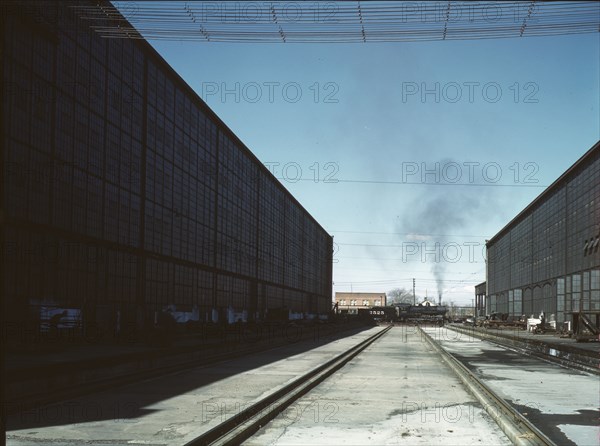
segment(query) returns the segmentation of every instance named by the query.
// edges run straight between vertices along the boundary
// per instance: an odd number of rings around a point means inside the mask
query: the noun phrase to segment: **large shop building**
[[[332,238],[303,207],[144,39],[103,38],[66,2],[13,2],[1,16],[3,94],[0,209],[2,246],[1,267],[5,317],[12,321],[43,320],[62,310],[78,322],[111,328],[127,322],[139,326],[155,323],[158,313],[168,308],[179,321],[202,321],[261,320],[276,312],[297,317],[320,317],[331,310]],[[116,11],[107,1],[101,4],[115,15]]]
[[[547,318],[554,318],[559,323],[572,320],[572,313],[582,312],[598,316],[600,312],[600,142],[598,142],[573,165],[487,243],[487,284],[486,313],[500,312],[515,316],[545,313]]]

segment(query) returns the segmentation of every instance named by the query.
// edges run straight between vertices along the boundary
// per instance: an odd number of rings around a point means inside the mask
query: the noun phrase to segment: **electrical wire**
[[[359,231],[337,230],[328,230],[329,233],[337,234],[340,233],[363,234],[378,235],[397,235],[416,236],[439,237],[459,237],[482,238],[492,238],[488,235],[480,235],[468,234],[470,235],[444,234],[415,233],[407,232],[388,232],[366,231]]]
[[[406,2],[394,1],[286,2],[282,1],[264,2],[200,2],[196,1],[124,2],[115,1],[113,5],[103,2],[93,5],[74,5],[74,11],[104,37],[117,38],[211,42],[265,43],[347,43],[428,41],[445,40],[472,40],[595,33],[600,31],[600,3],[568,1],[544,2],[531,1],[523,2]]]
[[[282,177],[276,177],[279,181],[292,183],[297,183],[298,181],[311,182],[318,184],[356,183],[363,184],[380,184],[403,185],[409,186],[414,185],[441,186],[461,186],[484,187],[512,187],[521,188],[525,187],[534,188],[547,188],[548,185],[533,184],[527,183],[495,183],[491,182],[479,183],[469,183],[435,182],[426,182],[428,181],[415,182],[384,180],[352,179],[335,179],[324,181],[315,181],[315,179],[309,178],[298,178],[291,180],[290,178]]]

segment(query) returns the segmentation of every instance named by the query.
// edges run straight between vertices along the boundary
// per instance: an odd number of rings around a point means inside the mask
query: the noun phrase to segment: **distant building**
[[[600,143],[599,141],[487,243],[487,290],[485,304],[487,314],[497,312],[515,316],[545,313],[551,322],[553,316],[558,323],[570,320],[573,313],[580,311],[600,316]]]
[[[374,307],[386,305],[386,293],[369,293],[335,292],[335,302],[338,306],[338,311],[342,313],[357,314],[359,309],[368,309]]]

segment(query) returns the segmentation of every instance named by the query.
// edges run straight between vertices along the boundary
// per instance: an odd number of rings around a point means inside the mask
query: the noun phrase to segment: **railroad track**
[[[387,333],[393,327],[389,326],[370,337],[341,354],[301,376],[275,392],[250,406],[246,409],[185,444],[185,446],[226,445],[237,445],[250,437],[263,426],[278,415],[298,399],[342,367],[375,341]]]
[[[490,417],[494,420],[513,443],[520,446],[557,446],[554,442],[538,429],[526,418],[502,398],[493,391],[474,374],[450,353],[445,350],[426,333],[423,329],[419,327],[423,337],[433,349],[439,353],[447,364],[457,375],[467,388],[480,402]]]
[[[597,356],[587,355],[571,351],[561,351],[549,345],[528,343],[522,340],[506,338],[496,333],[479,331],[467,328],[452,326],[448,326],[448,329],[464,334],[491,342],[495,344],[519,353],[561,365],[563,367],[571,369],[584,371],[593,374],[600,375],[600,361]]]
[[[147,379],[156,378],[195,367],[210,365],[223,361],[263,352],[273,348],[278,348],[293,342],[311,340],[311,332],[307,331],[307,337],[300,336],[291,340],[284,338],[268,338],[255,346],[223,351],[223,346],[204,350],[200,346],[178,348],[175,352],[165,353],[160,350],[135,354],[127,361],[105,361],[101,358],[95,362],[87,360],[79,362],[41,366],[21,371],[8,371],[8,385],[27,389],[25,378],[38,380],[50,371],[58,376],[73,375],[73,379],[69,381],[69,385],[55,388],[47,388],[42,392],[27,393],[9,390],[5,396],[7,402],[4,409],[6,415],[15,414],[51,404],[138,382]],[[99,376],[89,381],[76,382],[77,374],[88,373],[89,369]],[[129,370],[113,376],[109,374],[112,367],[125,367]],[[323,331],[322,336],[337,336],[340,332],[331,332]]]

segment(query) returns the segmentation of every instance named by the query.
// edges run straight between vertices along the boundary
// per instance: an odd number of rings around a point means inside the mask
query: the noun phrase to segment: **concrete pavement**
[[[433,444],[456,445],[506,445],[511,443],[474,397],[465,390],[459,380],[422,338],[415,327],[397,326],[351,361],[333,376],[307,394],[245,443],[249,445],[383,445],[429,445]]]
[[[82,444],[119,446],[136,444],[153,445],[181,445],[229,417],[234,415],[259,398],[281,387],[293,379],[365,339],[382,328],[376,327],[329,343],[327,338],[318,342],[296,343],[250,356],[222,362],[211,366],[199,367],[148,380],[17,414],[7,420],[7,444],[17,446],[48,444],[56,446]]]
[[[565,368],[553,363],[522,354],[481,339],[443,328],[427,328],[426,331],[447,350],[468,367],[495,392],[509,402],[557,444],[595,446],[600,445],[600,429],[598,423],[599,412],[600,382],[597,375]]]

